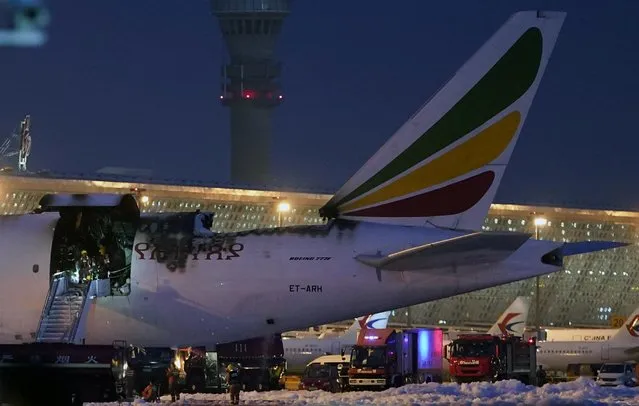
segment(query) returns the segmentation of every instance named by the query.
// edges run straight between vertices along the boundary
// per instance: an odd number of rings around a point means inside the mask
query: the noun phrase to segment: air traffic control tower
[[[273,109],[282,103],[283,97],[278,80],[281,73],[281,63],[275,59],[274,50],[285,18],[289,13],[292,0],[211,0],[212,11],[218,20],[231,62],[222,66],[222,93],[220,97],[223,104],[230,108],[231,150],[231,181],[236,184],[266,185],[272,182],[270,163]]]

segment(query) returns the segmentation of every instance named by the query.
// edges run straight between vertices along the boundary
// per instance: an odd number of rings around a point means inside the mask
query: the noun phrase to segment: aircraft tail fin
[[[630,346],[629,352],[639,352],[639,307],[633,311],[625,322],[609,340],[611,346],[621,344],[625,347]]]
[[[508,335],[523,336],[524,330],[526,326],[530,305],[530,298],[521,296],[515,299],[512,303],[498,319],[496,323],[489,329],[488,333],[492,335]]]
[[[552,52],[566,14],[562,12],[525,11],[514,14],[466,63],[443,88],[439,91],[386,142],[319,212],[323,217],[370,221],[394,224],[430,226],[469,230],[479,230],[492,202]]]
[[[357,319],[355,321],[343,335],[342,337],[352,336],[356,339],[358,334],[360,330],[365,329],[379,329],[386,328],[388,323],[389,318],[391,314],[391,311],[385,311],[387,312],[376,313],[376,314],[364,316]]]

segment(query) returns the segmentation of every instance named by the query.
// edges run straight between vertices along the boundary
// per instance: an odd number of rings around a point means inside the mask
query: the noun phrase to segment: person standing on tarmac
[[[541,364],[539,367],[536,374],[537,380],[537,386],[542,387],[546,382],[546,373]]]
[[[227,367],[227,382],[229,389],[231,404],[235,405],[239,404],[240,400],[241,382],[241,372],[239,367],[235,364],[229,364]]]
[[[179,372],[177,368],[172,364],[167,369],[166,373],[168,380],[168,386],[172,401],[173,402],[180,399],[180,394],[178,388],[178,380]]]

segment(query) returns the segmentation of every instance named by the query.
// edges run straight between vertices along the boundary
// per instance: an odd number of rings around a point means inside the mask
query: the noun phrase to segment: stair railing
[[[72,322],[67,331],[68,334],[65,334],[67,342],[74,342],[84,310],[87,300],[91,285],[89,282],[85,287],[82,292],[82,301],[79,308],[76,312],[74,317],[71,317]],[[69,310],[71,313],[71,303],[69,303]]]
[[[64,273],[61,272],[54,274],[50,286],[41,315],[36,336],[36,340],[41,340],[42,329],[44,321],[47,317],[51,309],[54,300],[57,294],[58,284],[59,286],[60,281],[64,279],[64,276],[60,277]]]

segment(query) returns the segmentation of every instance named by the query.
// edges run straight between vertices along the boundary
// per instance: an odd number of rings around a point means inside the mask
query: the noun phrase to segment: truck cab
[[[495,336],[488,334],[472,334],[468,335],[460,335],[445,348],[445,356],[449,363],[449,372],[451,379],[456,382],[493,381],[505,379],[517,379],[526,384],[534,384],[536,380],[536,340],[532,338],[525,340],[512,336]]]
[[[401,377],[397,370],[397,334],[394,329],[389,328],[385,329],[364,329],[360,331],[357,343],[351,350],[351,360],[349,372],[348,371],[350,388],[357,389],[364,389],[368,390],[375,389],[385,389],[391,386],[402,386]]]
[[[441,381],[442,365],[443,331],[439,329],[417,329],[397,330],[389,328],[386,329],[365,329],[361,330],[356,344],[353,348],[351,354],[351,363],[348,375],[351,389],[373,390],[377,389],[382,390],[392,387],[397,387],[410,383],[437,382]]]
[[[499,355],[496,338],[491,335],[460,335],[447,346],[446,353],[446,357],[449,362],[449,372],[452,380],[459,382],[470,382],[480,380],[492,380],[491,365],[495,357]]]
[[[632,361],[621,363],[607,363],[603,364],[598,372],[598,375],[596,381],[597,385],[602,386],[616,386],[623,385],[632,387],[637,386],[638,381],[637,374],[637,362]]]

